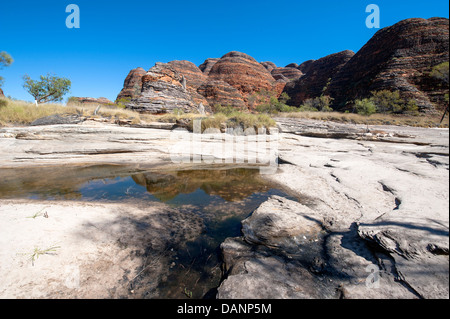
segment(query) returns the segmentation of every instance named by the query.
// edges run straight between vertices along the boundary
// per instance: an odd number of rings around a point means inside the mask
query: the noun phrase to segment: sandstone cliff
[[[449,20],[445,18],[432,18],[430,19],[409,19],[401,21],[394,25],[380,30],[372,38],[333,78],[328,88],[327,93],[335,98],[335,108],[344,109],[346,102],[356,98],[369,97],[371,91],[384,89],[400,91],[402,99],[415,99],[422,111],[434,111],[435,107],[443,109],[442,96],[446,91],[439,88],[430,77],[429,73],[433,67],[449,59]]]
[[[306,69],[307,73],[296,81],[288,83],[283,90],[292,98],[288,102],[294,106],[300,106],[304,100],[320,96],[332,78],[354,55],[353,51],[346,50],[338,53],[332,54],[312,62],[309,62]]]
[[[127,107],[148,112],[164,112],[177,108],[192,110],[201,105],[212,108],[215,104],[228,105],[240,108],[249,107],[248,98],[253,94],[262,90],[274,92],[278,96],[285,91],[291,98],[288,104],[299,107],[306,99],[317,97],[324,94],[332,97],[334,110],[346,110],[351,108],[353,100],[371,96],[371,92],[386,89],[399,92],[404,100],[415,99],[421,111],[434,112],[445,107],[444,95],[449,92],[447,87],[429,75],[433,67],[449,59],[449,20],[445,18],[432,18],[430,19],[408,19],[378,31],[357,53],[347,50],[329,55],[317,60],[309,60],[299,64],[293,63],[280,67],[269,61],[259,63],[252,57],[244,53],[232,51],[219,58],[208,58],[199,67],[188,61],[172,61],[168,63],[157,63],[148,73],[141,68],[133,69],[125,80],[124,87],[118,96],[133,99]]]

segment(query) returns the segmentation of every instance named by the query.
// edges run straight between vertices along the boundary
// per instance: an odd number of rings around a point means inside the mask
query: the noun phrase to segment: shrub
[[[227,115],[228,115],[236,111],[236,110],[237,109],[230,105],[223,106],[220,104],[214,104],[213,109],[215,114],[216,113],[221,113]]]
[[[0,108],[5,107],[8,105],[8,101],[6,99],[0,98]]]
[[[293,112],[297,111],[297,107],[292,107],[286,104],[290,98],[288,94],[284,91],[278,98],[276,92],[272,92],[264,89],[256,93],[255,93],[248,98],[248,100],[250,107],[254,107],[258,113],[272,114],[276,114],[279,112]]]
[[[400,93],[397,91],[392,92],[388,90],[383,90],[379,91],[372,91],[371,93],[372,95],[371,100],[375,105],[377,109],[377,112],[386,114],[391,113],[401,113],[404,107],[404,100],[400,98]]]
[[[301,107],[300,106],[301,111],[315,111],[328,112],[332,112],[333,110],[330,105],[333,99],[333,98],[327,95],[322,95],[319,97],[313,98],[305,100]]]
[[[304,104],[300,106],[298,110],[300,112],[318,112],[318,109],[312,106],[307,104]]]
[[[357,113],[361,115],[369,116],[372,114],[376,113],[376,109],[377,111],[375,104],[369,99],[365,98],[365,99],[355,101],[355,108]]]
[[[418,115],[419,109],[419,108],[417,104],[416,100],[412,99],[410,99],[404,107],[403,112],[404,113],[412,115]]]
[[[126,97],[128,98],[123,98],[116,100],[116,101],[115,105],[119,108],[123,108],[124,109],[126,108],[126,104],[130,103],[131,101],[131,97]]]
[[[449,62],[444,62],[440,64],[435,66],[432,70],[430,74],[430,76],[437,79],[442,81],[443,82],[448,85],[449,83]]]

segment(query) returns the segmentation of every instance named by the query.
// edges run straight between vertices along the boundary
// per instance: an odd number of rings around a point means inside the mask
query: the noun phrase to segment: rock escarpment
[[[119,96],[133,99],[129,107],[143,111],[160,112],[174,109],[174,103],[180,102],[180,109],[191,109],[202,105],[212,107],[216,104],[228,105],[239,108],[251,107],[248,98],[253,94],[263,90],[274,92],[277,97],[284,91],[290,96],[289,105],[299,106],[307,99],[327,95],[333,99],[332,106],[335,110],[342,111],[351,109],[354,100],[370,97],[372,91],[387,90],[400,92],[401,98],[407,101],[413,99],[419,107],[420,111],[432,112],[446,108],[445,95],[448,91],[448,86],[430,76],[433,67],[449,59],[449,20],[445,18],[432,18],[430,19],[408,19],[380,30],[356,53],[348,50],[328,55],[317,60],[309,60],[300,64],[292,63],[280,68],[268,61],[259,63],[252,57],[244,53],[232,51],[219,58],[208,58],[198,67],[188,61],[171,61],[167,65],[173,68],[178,87],[185,87],[185,91],[163,89],[165,76],[160,76],[161,84],[149,86],[142,81],[145,73],[142,68],[132,70],[125,81],[123,89]],[[139,103],[149,99],[153,100],[151,107]],[[154,86],[162,86],[158,91]],[[167,107],[166,101],[171,101]],[[148,73],[155,73],[154,69]]]
[[[226,54],[220,59],[208,59],[199,67],[188,61],[173,61],[166,63],[158,63],[142,76],[142,69],[132,70],[125,81],[124,88],[118,97],[131,97],[131,101],[126,107],[142,112],[157,113],[169,112],[176,108],[186,111],[195,111],[202,104],[208,112],[216,105],[227,105],[238,108],[247,108],[247,97],[262,90],[274,91],[281,94],[285,82],[276,81],[269,71],[253,58],[243,53],[234,51]],[[140,91],[135,88],[141,83]],[[294,72],[299,73],[296,68]]]
[[[289,103],[294,106],[300,106],[305,99],[313,98],[320,96],[332,78],[354,55],[353,51],[346,50],[338,53],[332,54],[312,62],[308,62],[303,69],[306,69],[307,73],[296,81],[288,83],[283,90],[291,97]]]
[[[433,67],[441,63],[449,60],[449,20],[444,18],[433,18],[429,19],[409,19],[401,21],[393,26],[382,29],[376,33],[368,43],[361,48],[353,58],[334,76],[326,92],[335,99],[334,104],[336,109],[344,109],[346,102],[356,98],[362,98],[370,96],[371,91],[387,89],[393,91],[398,89],[403,99],[415,99],[420,109],[426,111],[433,111],[436,104],[439,108],[443,108],[442,101],[445,90],[439,91],[439,87],[433,83],[433,79],[428,75]]]

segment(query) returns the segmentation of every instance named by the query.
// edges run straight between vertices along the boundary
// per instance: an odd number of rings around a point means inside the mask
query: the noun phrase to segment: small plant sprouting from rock
[[[27,218],[31,218],[34,219],[40,216],[42,216],[46,218],[48,218],[48,214],[45,210],[45,212],[42,212],[47,208],[45,207],[33,215],[27,217]]]
[[[189,298],[192,298],[193,293],[191,293],[193,292],[185,288],[184,290],[184,294]]]
[[[33,266],[34,266],[34,262],[39,258],[39,256],[47,254],[52,254],[52,252],[58,251],[56,250],[62,247],[60,246],[53,245],[45,249],[42,249],[36,246],[35,246],[33,251],[30,253],[25,253],[21,254],[24,255],[29,256],[29,258],[31,261]]]

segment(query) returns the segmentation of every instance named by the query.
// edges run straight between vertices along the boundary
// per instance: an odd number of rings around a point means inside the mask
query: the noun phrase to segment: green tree
[[[375,105],[371,99],[365,98],[364,99],[355,101],[355,108],[357,113],[362,115],[369,116],[372,114],[376,113],[377,109]]]
[[[34,97],[36,103],[44,103],[61,101],[63,98],[63,96],[69,92],[71,85],[71,81],[66,78],[62,78],[49,74],[46,76],[40,76],[40,81],[33,80],[27,75],[23,76],[24,82],[23,86],[28,93]]]
[[[4,51],[0,52],[0,69],[2,69],[11,65],[14,61],[10,54]],[[2,86],[4,78],[0,76],[0,87]]]

